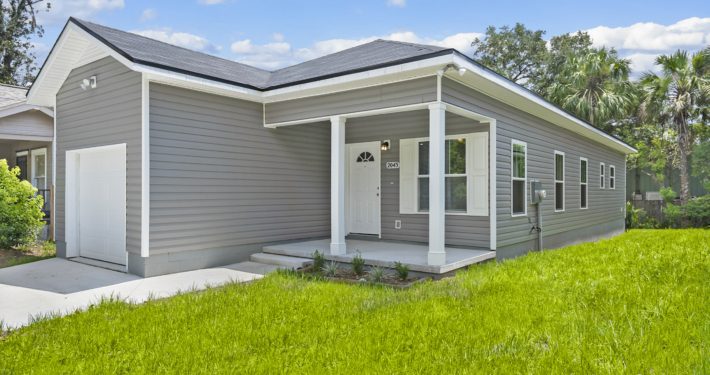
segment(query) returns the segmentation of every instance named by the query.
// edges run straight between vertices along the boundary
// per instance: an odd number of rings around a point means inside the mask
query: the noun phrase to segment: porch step
[[[303,268],[308,265],[312,264],[312,259],[299,257],[287,256],[274,254],[264,253],[255,253],[250,256],[250,261],[257,263],[281,266],[285,268],[298,269]]]

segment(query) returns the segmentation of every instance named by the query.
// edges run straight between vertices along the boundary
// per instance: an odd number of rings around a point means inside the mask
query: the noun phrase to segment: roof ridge
[[[81,23],[88,24],[124,33],[128,33],[140,38],[145,39],[162,44],[175,48],[181,49],[190,52],[199,54],[231,63],[236,64],[258,70],[268,73],[274,72],[251,65],[245,64],[229,59],[211,54],[203,52],[180,46],[156,39],[152,38],[133,32],[119,29],[88,21],[73,17],[68,18],[76,22]]]
[[[332,56],[341,54],[352,49],[361,47],[377,42],[383,42],[383,39],[377,39],[360,44],[331,53],[330,53],[297,63],[298,64],[290,65],[270,72],[275,73],[288,69],[302,65],[324,57]]]
[[[425,48],[433,52],[437,52],[443,50],[449,49],[453,49],[454,48],[449,48],[436,46],[434,45],[424,44],[409,42],[401,41],[386,39],[378,39],[378,40],[383,42],[399,44],[420,48]]]

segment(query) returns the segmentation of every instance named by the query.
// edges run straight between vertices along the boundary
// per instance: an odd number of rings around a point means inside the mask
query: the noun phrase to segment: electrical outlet
[[[395,220],[395,229],[401,229],[401,220]]]

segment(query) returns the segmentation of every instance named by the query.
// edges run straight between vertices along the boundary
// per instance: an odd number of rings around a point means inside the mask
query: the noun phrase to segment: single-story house
[[[279,249],[283,253],[320,250],[335,259],[380,246],[406,257],[417,251],[420,266],[437,274],[483,259],[511,257],[536,248],[539,234],[543,235],[544,249],[613,235],[624,231],[625,155],[636,150],[482,66],[456,50],[425,45],[379,40],[272,72],[168,44],[104,26],[72,18],[66,24],[27,96],[29,104],[55,107],[57,245],[59,256],[92,258],[121,265],[130,273],[147,276],[237,262],[265,249]],[[538,189],[548,193],[539,205],[542,233],[536,231]]]
[[[19,166],[21,179],[29,181],[45,199],[45,221],[51,221],[51,187],[53,169],[52,164],[52,154],[54,134],[53,115],[52,108],[28,104],[26,100],[27,88],[3,84],[0,84],[0,159],[6,159],[10,167]]]

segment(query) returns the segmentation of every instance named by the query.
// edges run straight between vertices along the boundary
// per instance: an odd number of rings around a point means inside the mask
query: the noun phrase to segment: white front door
[[[78,242],[79,254],[84,257],[125,265],[126,261],[126,161],[125,146],[92,149],[81,151],[78,158]]]
[[[355,234],[365,234],[380,235],[380,167],[381,163],[380,156],[380,142],[369,142],[348,145],[348,231]]]

